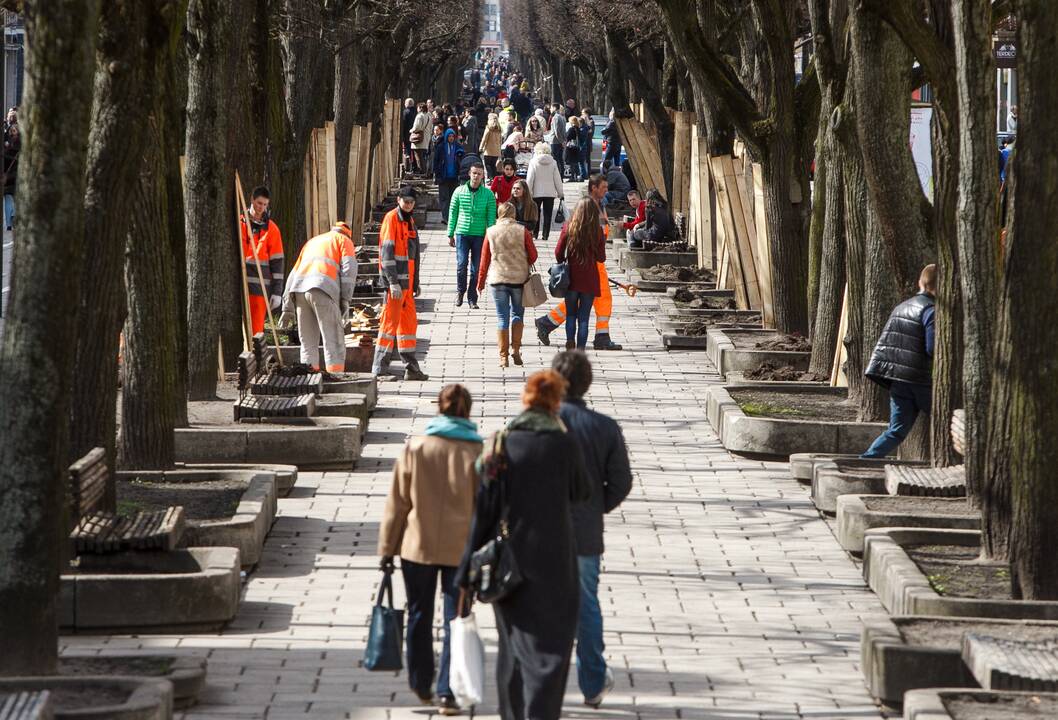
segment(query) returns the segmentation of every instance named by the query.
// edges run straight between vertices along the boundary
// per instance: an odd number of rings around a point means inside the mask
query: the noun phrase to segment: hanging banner
[[[930,127],[932,115],[932,107],[912,107],[911,112],[910,137],[910,146],[923,191],[930,200],[932,200],[933,192],[932,161]]]
[[[993,45],[993,50],[997,68],[1016,68],[1017,62],[1017,49],[1016,42],[1012,39],[995,39]]]

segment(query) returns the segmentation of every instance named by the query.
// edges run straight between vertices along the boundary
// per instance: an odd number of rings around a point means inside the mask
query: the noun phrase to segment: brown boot
[[[522,366],[523,362],[520,354],[520,350],[524,327],[524,323],[520,322],[513,322],[511,328],[511,347],[514,364],[518,366]]]
[[[507,329],[499,329],[497,332],[498,343],[500,358],[500,367],[505,368],[509,366],[509,361],[508,357],[509,351],[509,333]]]

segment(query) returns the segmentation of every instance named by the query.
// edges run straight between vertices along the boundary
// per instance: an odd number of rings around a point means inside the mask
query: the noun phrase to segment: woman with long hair
[[[496,175],[496,165],[499,158],[503,139],[497,113],[489,113],[478,149],[483,158],[484,164],[490,180]]]
[[[539,142],[542,142],[544,133],[538,116],[534,115],[528,119],[526,124],[525,137],[526,141],[530,142],[534,145]]]
[[[394,467],[391,488],[379,529],[378,551],[382,569],[391,573],[395,555],[400,557],[408,604],[406,648],[409,686],[424,705],[434,700],[434,676],[433,619],[439,579],[443,598],[443,643],[436,683],[437,702],[442,716],[460,712],[449,683],[449,623],[456,616],[459,591],[456,574],[469,533],[478,481],[475,462],[482,450],[482,439],[470,418],[472,397],[462,385],[454,384],[443,388],[438,397],[438,415],[430,420],[423,435],[410,438]]]
[[[470,569],[471,555],[492,538],[503,520],[509,529],[508,547],[521,571],[522,581],[507,595],[493,604],[499,641],[495,676],[501,720],[559,720],[578,620],[579,584],[571,505],[591,498],[591,486],[580,447],[559,419],[558,411],[568,383],[554,369],[531,374],[521,395],[525,410],[489,441],[478,464],[482,477],[476,499],[471,531],[457,577],[459,586],[469,591],[475,582]]]
[[[535,238],[539,225],[539,209],[533,197],[525,180],[519,179],[513,184],[510,202],[516,209],[516,220],[524,226]]]
[[[605,238],[600,222],[600,212],[597,203],[589,196],[579,201],[569,221],[563,226],[555,252],[557,260],[569,264],[570,283],[565,296],[567,349],[585,349],[587,340],[590,314],[594,300],[601,292],[597,263],[605,262]]]

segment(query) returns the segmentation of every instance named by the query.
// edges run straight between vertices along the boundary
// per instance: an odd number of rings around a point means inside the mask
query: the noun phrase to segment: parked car
[[[609,121],[608,116],[602,115],[593,115],[592,118],[595,126],[594,130],[590,162],[589,172],[601,171],[602,160],[606,151],[609,142],[602,135],[602,131]],[[619,162],[623,162],[627,157],[623,147]]]

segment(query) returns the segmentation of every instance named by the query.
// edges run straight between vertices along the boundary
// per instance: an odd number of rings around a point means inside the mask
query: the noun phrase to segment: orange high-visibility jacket
[[[409,214],[405,219],[398,207],[385,214],[379,233],[379,262],[380,272],[387,286],[399,285],[404,290],[415,290],[419,284],[418,279],[418,271],[420,255],[420,244],[413,216]]]
[[[292,293],[302,293],[314,288],[322,289],[330,296],[342,311],[351,303],[354,293],[358,267],[352,239],[336,225],[328,232],[312,238],[304,246],[287,280],[284,301],[284,311],[293,311]]]
[[[282,296],[284,288],[285,260],[280,230],[274,222],[269,220],[266,226],[254,232],[252,242],[244,219],[241,223],[241,231],[243,255],[246,265],[246,274],[250,294],[265,297],[272,295]],[[258,262],[264,283],[263,289],[257,270]]]

